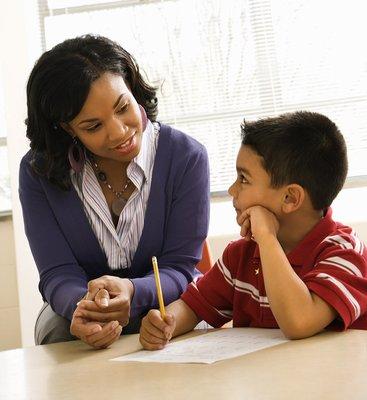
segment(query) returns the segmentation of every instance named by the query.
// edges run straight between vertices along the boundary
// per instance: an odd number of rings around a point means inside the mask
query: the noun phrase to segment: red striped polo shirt
[[[330,207],[326,214],[287,257],[294,270],[311,291],[315,293],[333,307],[340,316],[331,325],[335,327],[367,329],[367,250],[352,228],[336,222],[332,218],[332,212]],[[258,246],[256,242],[240,239],[229,244],[224,251],[223,255],[207,273],[195,283],[191,283],[181,297],[198,316],[214,327],[219,327],[233,319],[233,327],[252,327],[279,328],[271,310],[265,289]]]

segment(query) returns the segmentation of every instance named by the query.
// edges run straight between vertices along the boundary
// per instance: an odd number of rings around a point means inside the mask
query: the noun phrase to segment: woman
[[[28,107],[27,132],[31,149],[22,160],[20,168],[20,195],[26,232],[40,276],[39,289],[45,302],[36,323],[35,332],[36,345],[69,340],[78,337],[95,348],[107,347],[117,339],[121,332],[127,333],[138,332],[141,318],[149,309],[156,307],[158,303],[150,257],[157,256],[165,302],[169,303],[178,298],[197,272],[195,266],[201,258],[202,244],[207,234],[209,207],[208,160],[205,148],[192,138],[168,126],[155,122],[158,111],[155,89],[145,82],[133,57],[116,43],[104,37],[88,35],[65,41],[42,55],[31,72],[27,87],[27,103]]]

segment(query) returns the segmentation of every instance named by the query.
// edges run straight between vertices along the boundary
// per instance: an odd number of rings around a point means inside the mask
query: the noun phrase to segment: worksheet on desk
[[[152,351],[148,351],[144,350],[122,356],[111,360],[123,362],[128,361],[171,363],[205,363],[210,364],[222,360],[236,357],[280,344],[288,341],[279,329],[238,328],[227,328],[229,329],[209,330],[204,334],[190,338],[170,343],[162,350]]]

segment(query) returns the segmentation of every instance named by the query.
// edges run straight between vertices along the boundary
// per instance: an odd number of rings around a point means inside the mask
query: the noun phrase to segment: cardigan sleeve
[[[197,143],[195,149],[191,149],[191,152],[177,170],[176,182],[168,212],[162,251],[157,255],[159,266],[161,284],[165,303],[168,304],[179,298],[188,285],[193,279],[197,273],[195,267],[201,258],[203,243],[207,235],[209,219],[209,166],[207,153],[205,148]],[[142,315],[150,309],[158,307],[158,303],[153,270],[143,277],[132,279],[135,289],[131,305],[131,317]]]
[[[39,177],[32,172],[26,157],[24,157],[20,165],[19,180],[19,196],[23,212],[25,231],[40,277],[39,289],[44,300],[48,302],[56,313],[70,320],[75,309],[77,301],[87,292],[87,277],[84,271],[78,264],[63,233],[60,228],[51,208]]]

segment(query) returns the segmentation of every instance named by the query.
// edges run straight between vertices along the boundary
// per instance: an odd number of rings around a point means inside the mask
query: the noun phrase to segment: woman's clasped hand
[[[95,348],[106,348],[118,339],[124,327],[129,323],[130,313],[130,305],[134,292],[134,286],[130,280],[111,276],[104,276],[88,282],[88,291],[82,300],[78,302],[77,307],[73,315],[70,328],[71,333]]]

